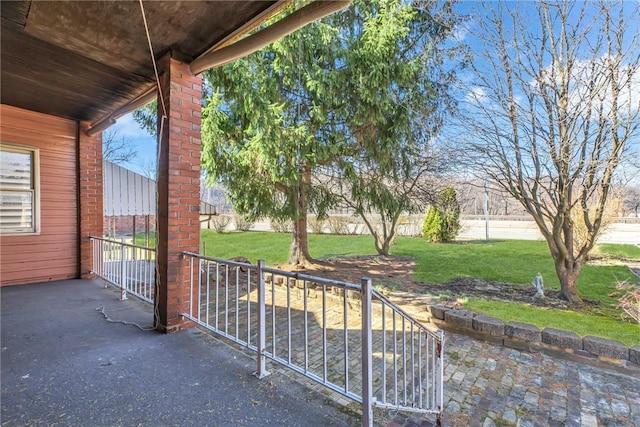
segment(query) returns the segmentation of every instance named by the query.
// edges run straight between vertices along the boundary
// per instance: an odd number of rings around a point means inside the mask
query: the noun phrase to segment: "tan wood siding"
[[[28,235],[0,236],[0,286],[33,283],[78,277],[77,164],[76,144],[77,130],[76,122],[12,107],[0,104],[0,142],[39,148],[40,172],[40,235]]]

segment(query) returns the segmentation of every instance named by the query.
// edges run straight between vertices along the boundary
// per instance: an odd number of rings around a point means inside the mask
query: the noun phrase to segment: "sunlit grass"
[[[629,346],[640,344],[640,325],[631,323],[608,317],[565,310],[536,307],[527,304],[471,299],[464,306],[470,309],[500,319],[506,322],[511,321],[518,321],[536,325],[542,329],[548,327],[571,331],[581,336],[592,335],[617,340]]]
[[[216,233],[210,230],[203,230],[201,234],[201,249],[208,256],[222,258],[231,258],[239,256],[245,257],[254,263],[259,259],[264,259],[267,265],[277,265],[285,263],[288,259],[293,235],[289,233],[257,232],[253,231],[243,232]],[[375,254],[372,237],[363,235],[353,236],[323,235],[309,234],[309,249],[312,257],[318,258]]]
[[[593,252],[595,254],[625,260],[640,262],[640,247],[634,245],[628,244],[602,244],[597,246]]]

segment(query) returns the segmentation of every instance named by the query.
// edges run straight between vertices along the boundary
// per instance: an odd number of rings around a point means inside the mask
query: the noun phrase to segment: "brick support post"
[[[92,247],[89,237],[94,236],[102,237],[103,231],[103,166],[102,143],[102,134],[91,136],[87,135],[88,123],[83,122],[79,123],[78,140],[78,207],[79,216],[78,220],[79,228],[79,278],[90,278],[95,277],[91,274],[92,264]]]
[[[200,203],[201,113],[202,79],[191,74],[188,65],[166,55],[158,64],[163,71],[160,81],[166,112],[163,111],[162,100],[158,96],[158,131],[162,130],[159,142],[157,220],[157,263],[158,267],[157,310],[156,324],[158,329],[165,332],[173,332],[194,325],[182,319],[181,314],[189,311],[190,284],[189,261],[181,256],[183,251],[198,252],[200,235],[199,210]]]

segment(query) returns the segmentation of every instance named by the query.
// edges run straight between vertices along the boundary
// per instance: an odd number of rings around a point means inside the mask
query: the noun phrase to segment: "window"
[[[39,232],[39,185],[38,178],[39,154],[37,149],[3,144],[0,147],[0,234],[33,234]]]

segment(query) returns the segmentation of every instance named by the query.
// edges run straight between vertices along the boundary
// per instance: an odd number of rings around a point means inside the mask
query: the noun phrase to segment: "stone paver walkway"
[[[632,372],[628,374],[552,357],[541,353],[530,353],[491,344],[453,333],[447,333],[445,376],[445,426],[518,426],[617,427],[640,426],[640,374]],[[423,420],[409,414],[387,414],[387,426],[411,426],[428,424]]]

